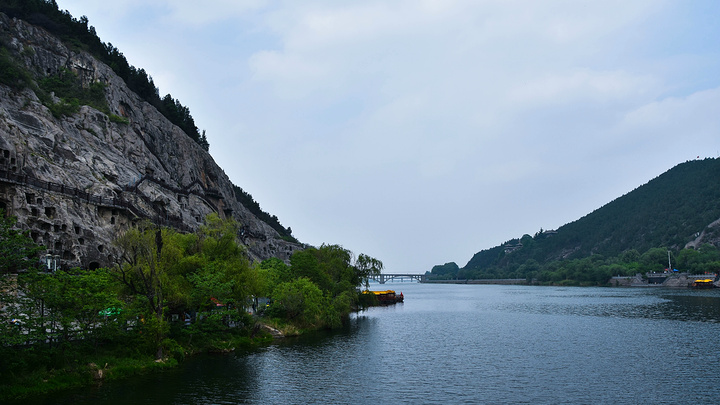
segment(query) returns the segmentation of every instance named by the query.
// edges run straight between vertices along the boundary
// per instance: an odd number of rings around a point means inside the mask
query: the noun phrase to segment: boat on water
[[[399,295],[393,290],[375,291],[365,290],[362,294],[373,294],[377,300],[378,304],[382,305],[386,305],[393,304],[400,302],[404,302],[404,297],[401,291]]]
[[[698,279],[693,282],[691,286],[693,288],[703,289],[710,288],[715,288],[714,280],[712,279]]]

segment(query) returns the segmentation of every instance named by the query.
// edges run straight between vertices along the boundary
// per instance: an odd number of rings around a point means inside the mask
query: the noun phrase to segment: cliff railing
[[[217,189],[205,189],[200,181],[196,180],[181,188],[176,187],[168,183],[162,179],[157,178],[151,175],[143,175],[134,184],[125,186],[123,187],[123,191],[131,192],[135,193],[140,184],[145,181],[151,182],[161,187],[171,191],[179,195],[187,196],[191,194],[196,196],[217,212],[219,212],[219,207],[207,199],[206,197],[212,197],[220,199],[224,198]],[[192,190],[192,188],[198,184],[203,193]]]
[[[120,196],[110,198],[92,194],[79,189],[52,182],[39,179],[31,175],[14,173],[0,167],[0,181],[11,184],[27,186],[68,196],[76,200],[99,206],[120,209],[128,211],[137,217],[147,219],[156,224],[167,226],[186,232],[190,232],[194,230],[185,223],[181,217],[168,214],[169,213],[161,214],[149,215],[127,200]],[[133,193],[133,194],[152,206],[153,202],[147,197],[141,194]]]

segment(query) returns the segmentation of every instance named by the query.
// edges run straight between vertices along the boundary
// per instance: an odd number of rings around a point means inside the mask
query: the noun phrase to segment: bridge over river
[[[419,282],[424,282],[427,280],[427,276],[424,274],[397,273],[390,274],[388,273],[382,273],[381,275],[375,276],[370,277],[370,280],[375,281],[381,284],[384,284],[389,281],[411,281],[416,280]]]

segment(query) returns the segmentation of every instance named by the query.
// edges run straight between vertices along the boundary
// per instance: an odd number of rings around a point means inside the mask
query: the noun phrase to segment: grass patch
[[[106,114],[110,115],[109,107],[105,98],[105,85],[98,82],[93,83],[88,87],[83,87],[81,82],[77,75],[66,69],[62,69],[58,74],[41,79],[39,83],[39,87],[45,94],[39,96],[42,101],[51,111],[53,115],[57,118],[74,114],[78,112],[81,105],[88,105]],[[47,94],[53,93],[61,100],[55,104]]]
[[[4,84],[16,90],[21,90],[32,85],[32,77],[27,71],[27,70],[19,66],[11,57],[7,48],[0,46],[0,83]]]
[[[113,114],[109,114],[109,118],[111,122],[121,124],[129,124],[129,120],[127,118]]]

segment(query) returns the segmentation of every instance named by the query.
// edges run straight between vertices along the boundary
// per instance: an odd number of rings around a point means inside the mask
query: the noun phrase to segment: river
[[[38,399],[42,403],[69,404],[307,404],[311,403],[352,404],[381,403],[467,404],[486,403],[600,404],[719,403],[720,391],[720,291],[652,288],[601,288],[395,283],[382,286],[404,292],[405,302],[394,306],[373,308],[353,316],[349,325],[340,331],[318,333],[311,336],[289,339],[253,351],[194,357],[170,371]]]

